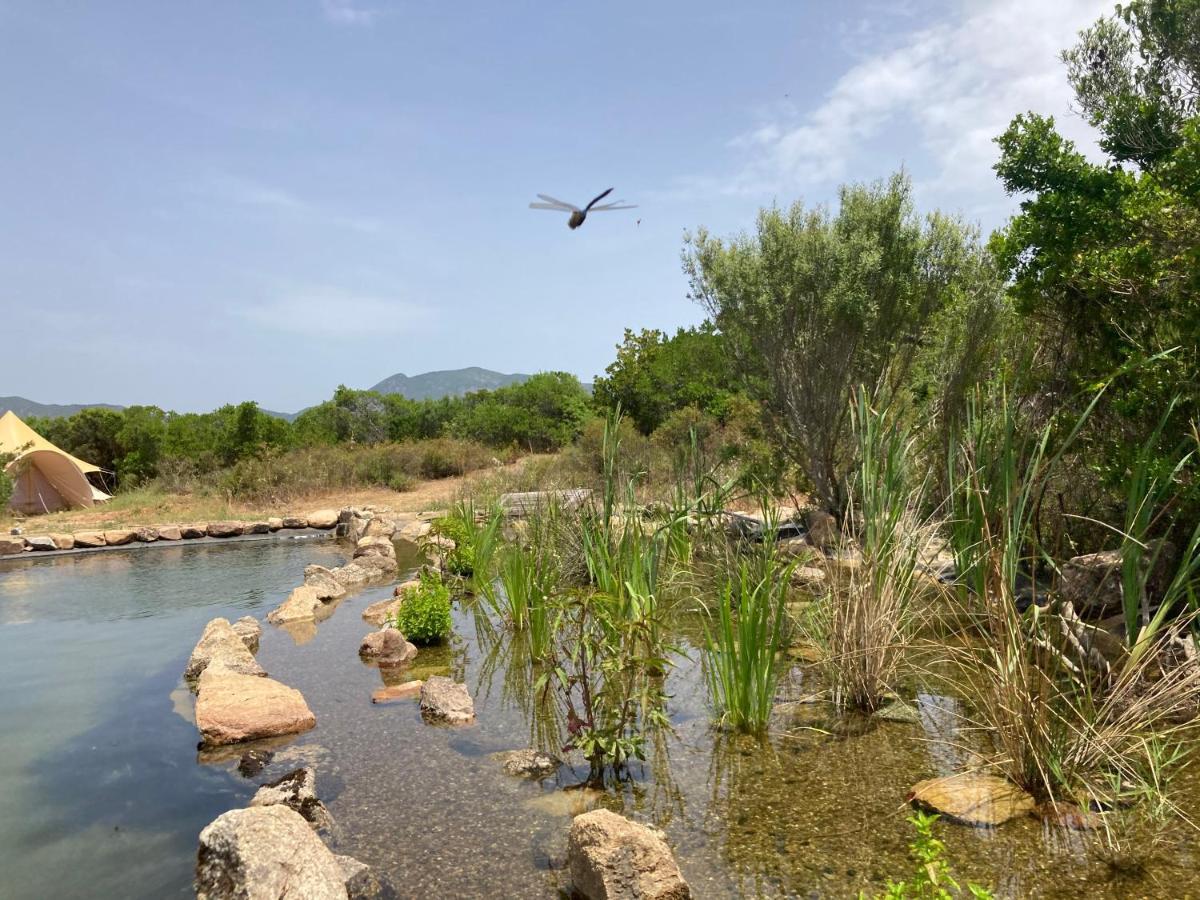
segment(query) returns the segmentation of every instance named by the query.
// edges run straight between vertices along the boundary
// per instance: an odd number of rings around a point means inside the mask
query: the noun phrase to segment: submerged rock
[[[423,683],[420,698],[420,711],[425,719],[454,725],[471,723],[475,718],[473,702],[464,684],[456,682],[450,678],[441,676],[432,676]]]
[[[1039,820],[1045,824],[1079,831],[1096,829],[1102,827],[1103,823],[1099,814],[1083,809],[1074,803],[1047,801],[1040,804],[1035,808],[1034,813]]]
[[[218,817],[201,832],[195,880],[196,900],[347,900],[346,874],[337,859],[299,814],[284,804],[232,810]]]
[[[314,619],[316,609],[321,602],[315,589],[307,585],[303,585],[294,589],[285,601],[267,614],[267,622],[278,625],[292,622],[307,621]]]
[[[367,635],[360,644],[359,653],[361,657],[375,661],[379,666],[397,666],[409,662],[417,656],[418,651],[415,645],[407,641],[405,635],[396,628],[388,626]]]
[[[361,862],[351,857],[339,855],[335,857],[341,867],[349,900],[395,900],[399,895],[389,881]]]
[[[372,695],[372,703],[377,704],[412,698],[419,696],[423,681],[415,679],[398,685],[387,685],[374,691]]]
[[[318,799],[316,792],[316,774],[314,768],[305,766],[288,773],[276,780],[268,783],[259,788],[250,802],[251,807],[261,806],[284,805],[296,811],[316,830],[332,830],[333,820],[325,805]]]
[[[195,711],[196,723],[206,746],[217,746],[307,731],[315,726],[316,720],[300,692],[269,678],[239,674],[220,667],[208,666],[200,677]]]
[[[245,752],[238,761],[237,770],[243,777],[250,778],[256,776],[272,762],[275,754],[273,750],[267,749],[253,749]]]
[[[543,751],[532,749],[521,749],[494,754],[501,763],[504,773],[511,776],[539,779],[554,774],[562,764],[561,760],[554,756]]]
[[[305,567],[304,574],[304,584],[312,588],[316,591],[319,600],[326,601],[342,598],[346,593],[346,589],[334,576],[328,568],[316,564],[312,564]]]
[[[580,815],[573,820],[568,837],[568,859],[574,889],[589,900],[686,900],[691,897],[690,888],[681,873],[662,832],[652,827],[633,822],[608,810],[602,809]]]
[[[874,714],[875,718],[886,721],[909,724],[920,724],[921,720],[919,708],[900,699],[896,699],[877,709]]]
[[[198,679],[208,667],[215,663],[228,672],[251,676],[265,677],[266,673],[256,660],[242,635],[224,618],[216,618],[207,623],[200,639],[194,648],[184,672],[184,677],[190,680]],[[245,632],[246,627],[239,622]]]
[[[573,818],[594,809],[604,795],[601,791],[585,787],[549,791],[525,801],[523,805],[546,815]]]
[[[914,805],[928,809],[962,824],[977,826],[996,826],[1015,818],[1029,814],[1034,810],[1035,802],[1032,796],[1003,778],[975,773],[965,773],[922,781],[911,789],[906,799]]]

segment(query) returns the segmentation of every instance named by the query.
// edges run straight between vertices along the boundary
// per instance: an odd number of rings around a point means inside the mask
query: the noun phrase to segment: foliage
[[[408,591],[394,616],[391,624],[402,632],[409,641],[419,645],[440,643],[450,634],[452,626],[449,589],[435,571],[421,571],[419,586],[414,590]]]
[[[936,212],[922,222],[913,211],[910,180],[901,173],[883,184],[842,186],[838,213],[796,204],[787,210],[774,208],[760,211],[756,233],[722,241],[702,230],[690,237],[685,263],[693,298],[706,308],[726,340],[738,372],[751,395],[761,401],[776,431],[779,446],[810,480],[819,503],[840,514],[845,504],[845,478],[854,461],[850,436],[850,398],[855,386],[886,387],[893,397],[909,382],[917,353],[939,313],[952,304],[992,303],[1001,286],[971,228]]]
[[[467,395],[449,427],[455,435],[497,447],[515,446],[533,452],[561,449],[577,438],[588,416],[590,399],[575,376],[560,371],[536,374],[522,383]]]
[[[460,510],[454,510],[448,516],[435,520],[431,525],[430,534],[453,542],[455,547],[444,554],[443,566],[449,574],[464,577],[471,577],[475,568],[474,547],[472,542],[474,523],[465,519]]]
[[[618,345],[616,360],[606,368],[606,375],[596,379],[592,395],[601,414],[619,406],[643,434],[649,435],[665,423],[672,413],[691,407],[719,420],[726,416],[730,397],[738,388],[722,336],[709,321],[698,327],[678,330],[672,337],[658,330],[645,329],[637,333],[627,328],[622,344]]]
[[[949,863],[945,857],[946,848],[943,842],[933,834],[933,826],[940,816],[917,811],[906,820],[915,828],[916,836],[909,849],[915,870],[910,878],[899,882],[889,880],[886,892],[878,900],[953,900],[957,897],[967,896],[981,900],[990,900],[993,896],[991,890],[968,882],[965,894],[953,876]]]
[[[13,495],[15,488],[13,475],[7,469],[15,458],[15,454],[0,451],[0,511],[6,510]]]
[[[760,733],[766,729],[771,715],[779,673],[779,654],[785,641],[786,595],[791,567],[776,568],[773,554],[768,550],[763,564],[753,567],[743,560],[722,589],[715,628],[711,633],[706,626],[705,673],[710,701],[721,723],[743,732]]]

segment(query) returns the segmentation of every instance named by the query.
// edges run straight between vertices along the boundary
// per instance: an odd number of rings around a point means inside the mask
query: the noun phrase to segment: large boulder
[[[354,561],[346,565],[330,570],[335,580],[344,587],[349,588],[363,585],[374,579],[375,575],[373,570],[367,568]]]
[[[25,546],[24,539],[18,536],[12,537],[0,536],[0,556],[9,555],[15,555],[24,552]]]
[[[136,531],[133,529],[111,529],[104,532],[105,543],[110,546],[118,546],[130,544],[136,539]]]
[[[207,523],[206,532],[209,537],[218,538],[225,538],[242,535],[244,526],[242,522],[238,521],[219,521]]]
[[[25,538],[25,542],[29,549],[36,551],[53,551],[58,549],[51,535],[30,535]]]
[[[396,524],[392,519],[376,516],[367,522],[364,532],[364,536],[372,537],[377,536],[386,538],[390,540],[396,532]]]
[[[339,861],[314,832],[301,815],[286,805],[277,804],[231,810],[218,817],[201,832],[195,883],[197,900],[348,900],[347,875]]]
[[[692,896],[661,831],[629,820],[608,810],[600,809],[577,816],[573,819],[568,838],[568,859],[573,886],[578,893],[591,900],[686,900]]]
[[[396,537],[414,543],[426,536],[430,533],[432,526],[431,522],[425,520],[417,519],[403,526]]]
[[[303,732],[315,727],[316,719],[300,692],[272,679],[235,673],[221,666],[209,665],[200,677],[195,711],[196,723],[205,745],[211,747]]]
[[[361,643],[359,651],[360,657],[374,661],[381,667],[397,666],[407,663],[417,656],[418,650],[412,643],[408,642],[404,634],[394,627],[384,627],[365,636]]]
[[[368,572],[368,580],[373,581],[384,580],[396,575],[400,569],[397,560],[393,557],[380,554],[368,554],[355,559],[352,564]]]
[[[372,556],[382,556],[394,559],[396,555],[394,545],[389,537],[379,536],[364,537],[357,541],[354,555],[355,559]]]
[[[293,515],[281,517],[281,527],[285,529],[304,529],[308,527],[308,521],[306,517]]]
[[[267,521],[268,527],[271,532],[276,532],[280,530],[284,527],[284,520],[280,517],[268,517]]]
[[[180,534],[183,539],[196,539],[205,537],[207,534],[207,523],[190,523],[188,524],[183,524],[179,526]]]
[[[232,628],[251,653],[257,653],[262,630],[259,622],[253,616],[245,616],[233,623]]]
[[[58,550],[69,550],[73,549],[75,545],[74,536],[69,533],[51,533],[49,536]]]
[[[316,792],[316,771],[308,765],[288,773],[279,778],[260,787],[251,800],[250,806],[284,805],[298,812],[315,830],[332,830],[333,820],[325,805],[318,799]]]
[[[243,534],[266,534],[270,532],[270,527],[267,521],[263,520],[244,523]]]
[[[346,593],[346,589],[334,576],[328,568],[315,564],[309,564],[304,571],[304,584],[314,589],[320,601],[327,601],[342,598]]]
[[[215,618],[207,624],[199,641],[194,648],[184,673],[186,679],[197,679],[215,661],[227,671],[245,675],[265,677],[266,673],[255,659],[243,638],[225,618]]]
[[[176,541],[182,538],[181,528],[177,525],[162,525],[157,528],[159,539],[166,541]]]
[[[277,625],[293,622],[311,620],[315,618],[316,609],[321,603],[317,592],[312,586],[302,585],[293,590],[285,601],[267,614],[267,621]]]
[[[945,777],[930,779],[920,782],[911,789],[907,799],[914,805],[934,812],[962,824],[978,826],[997,826],[1012,819],[1032,813],[1036,805],[1032,796],[1006,780],[996,776],[974,773],[964,773]]]
[[[76,548],[88,548],[103,547],[107,543],[104,532],[100,531],[83,531],[74,534],[74,543]]]
[[[159,530],[152,526],[141,526],[136,529],[136,540],[146,543],[158,541],[160,537]]]
[[[473,702],[464,684],[456,682],[447,677],[434,675],[423,682],[420,697],[420,711],[425,719],[455,725],[466,724],[475,720]]]
[[[310,512],[306,518],[307,526],[311,528],[323,530],[333,528],[338,522],[338,511],[330,509],[323,509]]]

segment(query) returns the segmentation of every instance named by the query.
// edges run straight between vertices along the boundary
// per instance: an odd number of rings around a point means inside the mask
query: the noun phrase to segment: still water
[[[174,546],[0,564],[0,898],[153,898],[190,896],[197,834],[215,815],[246,803],[259,783],[305,763],[317,767],[319,791],[339,825],[335,848],[385,872],[403,897],[556,897],[566,890],[565,846],[571,811],[598,803],[664,829],[696,897],[844,897],[876,892],[911,870],[903,795],[917,779],[953,772],[963,763],[953,745],[953,700],[917,691],[921,725],[846,721],[815,704],[792,707],[764,741],[721,735],[710,728],[699,665],[687,657],[667,676],[673,732],[656,742],[631,781],[598,797],[566,790],[583,772],[569,767],[541,784],[504,777],[491,753],[530,745],[539,731],[530,716],[529,683],[513,648],[478,640],[473,616],[458,608],[452,645],[422,653],[401,680],[442,673],[465,680],[476,701],[477,724],[457,729],[426,726],[412,701],[376,706],[369,701],[382,673],[358,660],[362,607],[390,594],[390,586],[348,597],[317,629],[290,634],[265,624],[258,659],[273,677],[302,691],[318,719],[316,730],[278,744],[274,763],[250,780],[237,773],[237,754],[200,755],[180,672],[205,623],[213,617],[263,616],[300,582],[305,564],[339,565],[344,551],[331,540],[279,540]],[[959,877],[991,885],[1003,897],[1190,897],[1200,892],[1190,837],[1136,881],[1113,879],[1076,833],[1047,831],[1031,818],[994,831],[938,826]],[[780,700],[797,699],[813,687],[798,668],[781,685]],[[683,617],[676,639],[691,658],[697,629]]]

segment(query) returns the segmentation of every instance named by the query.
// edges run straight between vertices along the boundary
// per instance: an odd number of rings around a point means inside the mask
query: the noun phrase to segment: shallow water
[[[363,606],[390,594],[390,587],[368,590],[347,599],[318,627],[293,634],[265,625],[258,659],[272,676],[302,691],[318,718],[315,731],[277,744],[273,765],[252,780],[236,773],[237,752],[198,757],[190,702],[179,678],[189,651],[210,617],[264,616],[299,581],[306,563],[338,564],[343,551],[330,540],[278,540],[100,553],[0,565],[0,897],[189,897],[197,834],[216,814],[246,803],[259,783],[307,761],[317,766],[319,791],[339,824],[336,848],[384,871],[405,897],[556,897],[569,886],[563,870],[570,811],[596,802],[664,828],[696,896],[841,897],[876,891],[911,871],[903,794],[918,779],[955,771],[962,760],[941,740],[953,723],[952,700],[920,695],[921,726],[836,719],[819,706],[799,705],[763,741],[716,734],[709,725],[699,668],[687,659],[667,676],[673,732],[656,745],[630,781],[598,798],[563,789],[583,773],[568,768],[541,784],[505,777],[490,753],[531,744],[527,678],[504,644],[491,656],[476,636],[473,616],[457,609],[455,642],[443,649],[424,650],[403,679],[447,672],[465,680],[476,700],[477,724],[457,730],[424,725],[412,700],[375,707],[369,697],[383,676],[358,658]],[[1046,831],[1032,819],[991,830],[938,826],[959,878],[989,884],[1003,897],[1200,897],[1193,846],[1187,842],[1139,880],[1112,881],[1103,865],[1090,859],[1078,834]],[[780,688],[781,699],[799,698],[809,686],[797,669]]]

